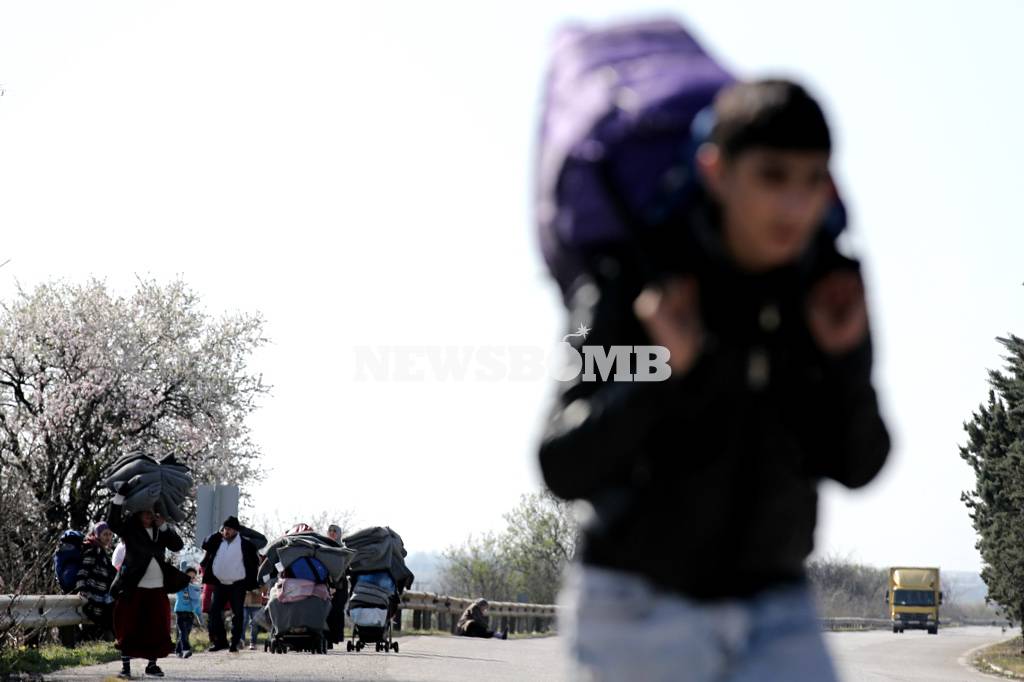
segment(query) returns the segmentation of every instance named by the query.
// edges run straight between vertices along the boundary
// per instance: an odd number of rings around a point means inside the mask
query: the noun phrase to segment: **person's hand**
[[[700,317],[697,284],[693,278],[675,278],[659,285],[646,288],[634,302],[634,311],[654,343],[666,347],[670,352],[669,364],[674,374],[682,374],[688,371],[697,360],[703,344],[703,325]]]
[[[868,334],[868,317],[862,281],[858,273],[851,270],[831,272],[813,287],[807,302],[807,319],[810,331],[815,342],[822,351],[830,355],[841,355],[852,350],[862,343]]]

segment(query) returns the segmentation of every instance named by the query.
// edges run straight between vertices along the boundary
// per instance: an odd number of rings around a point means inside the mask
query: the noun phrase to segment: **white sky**
[[[273,343],[254,362],[276,389],[252,423],[273,474],[253,492],[259,511],[297,518],[321,508],[353,509],[361,522],[393,525],[413,551],[442,549],[471,533],[501,527],[501,514],[539,483],[534,447],[550,390],[550,381],[354,381],[357,346],[546,346],[562,332],[563,317],[536,248],[530,200],[537,102],[549,36],[562,21],[669,12],[688,21],[709,48],[740,75],[790,74],[807,83],[826,105],[838,140],[835,169],[853,213],[852,235],[867,266],[878,350],[877,381],[897,446],[879,481],[858,494],[826,487],[818,546],[879,565],[924,563],[971,570],[980,565],[960,491],[971,486],[971,473],[957,455],[964,421],[986,394],[985,371],[1000,362],[995,335],[1024,330],[1019,191],[1024,184],[1019,26],[1024,25],[1024,6],[1017,2],[939,3],[692,2],[672,4],[584,0],[520,5],[472,2],[386,3],[0,2],[0,206],[3,210],[0,296],[57,275],[77,281],[94,274],[127,291],[137,273],[167,279],[181,274],[214,310],[260,310]]]

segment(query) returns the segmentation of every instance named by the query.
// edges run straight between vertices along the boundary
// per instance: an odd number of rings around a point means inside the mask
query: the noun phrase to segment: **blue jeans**
[[[175,654],[182,654],[186,651],[191,650],[189,638],[193,625],[193,621],[194,617],[192,612],[176,612],[177,636],[177,641],[175,649]]]
[[[255,607],[245,606],[244,609],[243,634],[244,636],[244,630],[248,628],[250,632],[250,644],[255,645],[258,637],[259,627],[254,616],[261,610],[261,607]]]
[[[696,602],[654,586],[639,575],[574,564],[559,599],[561,605],[559,629],[568,645],[573,680],[658,680],[686,682],[837,682],[825,645],[812,598],[806,584],[766,591],[750,598],[707,603]]]

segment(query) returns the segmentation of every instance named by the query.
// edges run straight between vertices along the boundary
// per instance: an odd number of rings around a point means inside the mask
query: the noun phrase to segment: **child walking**
[[[189,577],[190,583],[176,594],[175,609],[177,636],[175,652],[178,657],[189,658],[192,654],[192,649],[190,643],[190,633],[195,623],[202,624],[201,598],[200,586],[194,582],[198,573],[194,567],[188,567],[185,572]]]

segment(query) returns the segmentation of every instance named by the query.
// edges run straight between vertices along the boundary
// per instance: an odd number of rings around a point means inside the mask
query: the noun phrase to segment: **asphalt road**
[[[966,627],[941,629],[938,635],[929,635],[923,631],[907,631],[900,636],[888,631],[874,631],[854,633],[826,633],[826,641],[831,652],[842,682],[906,681],[911,682],[962,682],[1001,679],[979,673],[969,666],[967,660],[972,650],[1012,637],[1014,632],[1002,633],[1000,628]]]
[[[342,680],[382,682],[412,682],[469,681],[520,682],[524,681],[551,682],[566,680],[557,638],[551,637],[502,641],[436,636],[403,636],[400,641],[400,653],[375,653],[372,649],[357,653],[334,650],[325,655],[298,653],[275,655],[258,651],[199,653],[184,661],[173,656],[159,661],[167,680],[195,680],[212,681],[243,680],[257,682],[284,680]],[[120,668],[119,662],[69,670],[46,676],[45,680],[102,680],[116,675]],[[143,675],[144,662],[136,660],[133,664],[133,676],[137,679],[155,680]]]
[[[260,682],[275,680],[353,680],[378,682],[519,681],[555,682],[567,679],[557,637],[503,641],[445,637],[404,636],[399,640],[401,653],[378,654],[369,650],[354,654],[335,650],[324,656],[296,653],[277,655],[255,652],[197,654],[187,661],[171,657],[160,662],[169,680],[199,680],[210,681],[245,680]],[[1003,634],[999,628],[944,628],[937,637],[913,630],[897,636],[889,631],[826,634],[826,641],[832,653],[842,682],[904,681],[909,682],[963,682],[998,679],[978,673],[968,666],[967,659],[971,651],[1009,637],[1014,633]],[[117,674],[119,663],[70,670],[46,676],[47,680],[102,680]],[[143,680],[141,661],[133,661],[135,677]]]

